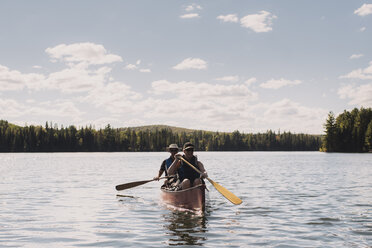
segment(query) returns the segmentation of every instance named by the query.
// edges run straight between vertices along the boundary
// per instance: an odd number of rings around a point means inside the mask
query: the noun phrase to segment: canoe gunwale
[[[201,184],[201,185],[194,186],[186,189],[176,190],[177,191],[171,190],[167,190],[167,188],[161,188],[162,191],[166,193],[181,193],[185,192],[190,191],[197,188],[205,188],[205,184]]]

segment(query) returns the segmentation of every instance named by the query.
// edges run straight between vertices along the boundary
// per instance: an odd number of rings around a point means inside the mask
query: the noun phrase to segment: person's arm
[[[157,176],[152,179],[156,180],[159,180],[160,176],[162,175],[165,170],[165,160],[164,160],[161,165],[160,169],[158,173],[158,176]]]
[[[158,177],[157,175],[156,180],[160,180],[159,179],[163,173],[165,171],[161,169],[160,169],[158,173]]]
[[[180,166],[180,161],[177,157],[177,155],[175,159],[173,162],[170,167],[169,167],[167,171],[168,173],[168,175],[175,175],[177,171]]]
[[[198,164],[200,171],[203,173],[199,176],[202,178],[207,178],[208,176],[207,171],[205,169],[203,164],[199,161],[198,160]]]

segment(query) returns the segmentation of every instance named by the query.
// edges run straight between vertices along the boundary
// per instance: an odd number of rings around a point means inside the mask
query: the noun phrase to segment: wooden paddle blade
[[[235,195],[231,192],[219,184],[215,182],[209,178],[206,179],[222,194],[222,195],[232,203],[236,205],[238,205],[242,203],[242,200]]]
[[[155,180],[147,180],[143,181],[138,181],[124,184],[118,185],[115,187],[118,191],[127,189],[139,186],[145,184],[149,182],[153,181]]]

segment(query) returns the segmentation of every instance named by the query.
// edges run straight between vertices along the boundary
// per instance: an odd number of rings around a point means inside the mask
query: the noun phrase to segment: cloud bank
[[[350,79],[356,79],[367,80],[372,79],[372,60],[369,64],[369,66],[363,69],[362,68],[356,69],[347,74],[340,76],[340,78],[345,79],[345,78]]]
[[[287,86],[298,85],[302,83],[300,80],[293,80],[293,81],[282,78],[280,79],[271,79],[264,83],[260,84],[260,87],[268,89],[278,89]]]
[[[107,51],[102,45],[87,42],[66,45],[62,44],[45,49],[46,53],[54,63],[58,62],[62,64],[62,69],[47,73],[25,73],[0,65],[0,115],[9,121],[18,120],[18,124],[30,123],[43,124],[47,120],[63,124],[87,125],[91,124],[101,126],[109,123],[114,126],[120,127],[133,125],[164,124],[209,130],[232,131],[236,129],[247,132],[254,132],[280,128],[296,132],[320,133],[318,125],[326,118],[327,111],[303,106],[286,98],[276,102],[266,102],[260,98],[258,93],[250,88],[259,80],[254,77],[244,80],[240,75],[231,75],[220,77],[210,77],[216,83],[180,80],[173,80],[163,79],[150,81],[151,86],[145,91],[134,90],[131,86],[115,78],[113,72],[115,63],[122,63],[122,57]],[[176,70],[204,70],[208,69],[208,64],[204,59],[188,57],[171,68]],[[262,89],[276,89],[287,86],[300,84],[301,80],[289,80],[281,78],[269,80],[259,85]],[[127,72],[135,70],[149,73],[149,69],[141,68],[141,59],[135,62],[120,66],[121,72]],[[340,90],[340,97],[351,99],[357,99],[361,93],[367,90],[368,88],[355,88],[347,94]],[[1,96],[2,92],[19,92],[29,90],[28,98],[23,100]],[[43,97],[41,100],[37,92],[42,92]]]

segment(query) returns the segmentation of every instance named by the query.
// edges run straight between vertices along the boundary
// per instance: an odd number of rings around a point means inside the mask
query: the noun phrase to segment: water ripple
[[[242,205],[234,206],[224,198],[210,185],[205,213],[185,211],[167,206],[160,201],[159,190],[161,182],[152,182],[142,186],[119,192],[114,191],[114,185],[132,181],[150,179],[157,173],[160,163],[167,153],[124,153],[0,154],[0,247],[160,247],[170,246],[231,247],[372,247],[372,196],[370,192],[372,185],[372,156],[352,154],[296,153],[279,152],[275,153],[246,152],[226,153],[200,153],[199,158],[207,167],[210,177],[243,199]]]

